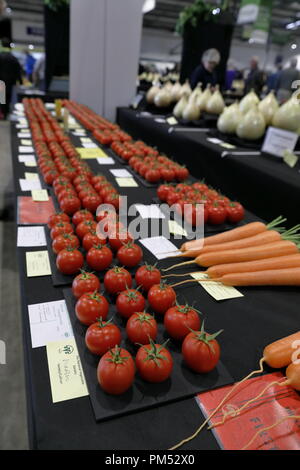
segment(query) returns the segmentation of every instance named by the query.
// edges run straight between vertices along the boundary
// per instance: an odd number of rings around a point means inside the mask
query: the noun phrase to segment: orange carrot
[[[197,246],[218,244],[245,238],[256,235],[263,232],[267,230],[267,226],[263,223],[259,222],[254,222],[237,228],[208,237],[204,239],[199,239],[184,243],[181,247],[181,251],[187,251],[191,249],[195,249]]]
[[[207,267],[218,265],[220,264],[245,262],[282,256],[299,253],[297,245],[290,241],[281,241],[258,246],[239,249],[237,249],[218,251],[211,253],[204,253],[193,260],[177,264],[162,270],[165,272],[169,271],[174,268],[196,263],[200,266]]]
[[[178,257],[184,257],[193,258],[198,256],[203,253],[225,250],[242,248],[261,245],[274,242],[282,240],[280,233],[274,230],[267,230],[265,231],[253,236],[232,241],[225,243],[221,243],[210,245],[206,245],[201,248],[197,249],[197,248],[183,252],[182,254],[175,256]]]
[[[277,269],[284,269],[296,267],[300,267],[300,253],[295,254],[253,261],[218,265],[208,268],[205,272],[211,279],[218,278],[227,274],[247,272],[261,271]]]
[[[280,216],[267,225],[263,223],[259,222],[253,222],[237,228],[208,237],[187,242],[182,245],[180,249],[182,252],[187,251],[192,249],[201,248],[204,246],[230,242],[232,241],[250,237],[274,228],[286,221],[286,219]],[[279,231],[282,229],[278,229]]]
[[[263,352],[263,357],[265,362],[271,367],[276,369],[280,369],[289,365],[292,361],[292,356],[295,351],[294,345],[296,341],[300,341],[300,331],[288,336],[275,341],[266,346]]]
[[[255,272],[226,274],[220,278],[214,279],[216,281],[221,282],[225,285],[230,286],[294,286],[300,286],[300,268],[290,268],[286,269],[282,269],[261,271]]]

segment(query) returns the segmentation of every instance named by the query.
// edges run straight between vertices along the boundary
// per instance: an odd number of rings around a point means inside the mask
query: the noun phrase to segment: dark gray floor
[[[4,209],[5,220],[0,220],[0,340],[5,342],[6,356],[6,364],[1,364],[3,360],[0,355],[0,449],[28,449],[25,395],[22,338],[20,306],[19,282],[16,253],[15,228],[13,209],[13,192],[9,126],[8,123],[0,122],[0,213]]]

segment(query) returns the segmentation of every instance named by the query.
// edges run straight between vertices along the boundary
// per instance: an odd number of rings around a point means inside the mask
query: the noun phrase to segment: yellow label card
[[[298,156],[296,155],[292,152],[288,150],[285,150],[283,154],[283,159],[286,164],[292,168],[294,168],[298,161]]]
[[[24,146],[32,146],[32,140],[28,139],[21,139],[21,145]]]
[[[98,148],[76,148],[77,151],[82,159],[95,159],[103,157],[107,158],[107,155],[102,149]]]
[[[169,231],[170,233],[175,235],[179,235],[186,236],[188,235],[185,229],[175,221],[170,220],[168,221]]]
[[[233,145],[225,142],[223,142],[219,144],[221,147],[229,149],[233,149],[237,147]]]
[[[77,347],[74,338],[70,338],[62,341],[48,343],[46,347],[50,379],[52,396],[53,403],[69,400],[89,395]]]
[[[35,201],[40,202],[47,201],[49,200],[48,191],[43,189],[44,190],[32,190],[31,195],[32,193],[32,199]]]
[[[170,118],[166,118],[168,119],[166,120],[169,125],[174,125],[178,124],[178,122],[175,117],[168,117]]]
[[[81,137],[80,139],[82,143],[91,143],[93,142],[92,139],[91,139],[88,137]]]
[[[192,273],[191,275],[194,279],[199,280],[199,284],[216,300],[218,301],[236,298],[243,297],[243,294],[233,287],[226,286],[219,282],[212,281],[206,282],[201,282],[201,280],[208,279],[210,278],[205,274],[200,272],[198,273]]]
[[[25,179],[28,180],[39,180],[39,175],[36,173],[31,173],[25,172]]]
[[[138,185],[134,178],[124,178],[120,177],[122,178],[116,178],[117,183],[119,187],[138,187]]]
[[[37,164],[35,160],[27,160],[29,161],[25,161],[24,163],[26,167],[37,167]]]
[[[35,277],[42,276],[51,275],[51,269],[49,260],[48,251],[44,250],[45,251],[40,251],[26,252],[26,259],[27,277]]]

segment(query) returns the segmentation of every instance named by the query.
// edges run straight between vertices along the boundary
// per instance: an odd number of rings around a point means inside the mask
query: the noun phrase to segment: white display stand
[[[116,107],[128,105],[136,94],[136,84],[140,51],[142,24],[142,11],[144,0],[71,0],[70,75],[70,98],[88,106],[96,112],[110,120],[114,120]]]

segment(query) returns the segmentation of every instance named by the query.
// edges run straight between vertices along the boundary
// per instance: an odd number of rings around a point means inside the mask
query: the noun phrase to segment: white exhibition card
[[[32,346],[34,348],[45,346],[49,343],[62,340],[66,340],[73,337],[73,332],[65,300],[61,300],[59,301],[55,301],[30,305],[28,305],[28,310],[30,326]]]
[[[27,247],[46,246],[46,242],[45,231],[43,226],[25,227],[21,226],[23,227],[18,227],[17,246],[20,247]]]
[[[20,185],[22,191],[27,191],[38,190],[42,189],[41,184],[39,178],[38,180],[34,179],[19,179]]]
[[[24,145],[26,146],[21,145],[18,150],[20,154],[25,153],[30,153],[30,154],[34,153],[34,148],[32,146],[28,146]]]
[[[137,204],[135,204],[135,206],[140,215],[143,219],[149,219],[147,218],[154,219],[165,219],[165,216],[157,205],[153,204],[149,205]]]
[[[279,157],[283,157],[286,150],[288,150],[293,152],[295,148],[299,135],[293,132],[273,127],[269,127],[266,135],[264,143],[262,149],[263,152]]]
[[[104,157],[102,158],[98,158],[97,160],[98,164],[103,165],[114,165],[115,163],[114,159],[110,157]]]
[[[166,258],[170,256],[170,252],[171,253],[177,250],[178,250],[177,247],[166,238],[162,236],[157,236],[159,237],[153,237],[142,239],[138,241],[145,246],[145,248],[149,250],[157,259],[161,260]]]
[[[132,177],[132,174],[126,170],[124,169],[118,169],[114,170],[110,170],[110,171],[115,177],[120,178],[128,178]]]
[[[36,160],[35,155],[31,154],[27,155],[27,154],[23,155],[18,155],[18,161],[21,163],[25,163],[29,161],[34,161],[36,164]]]

